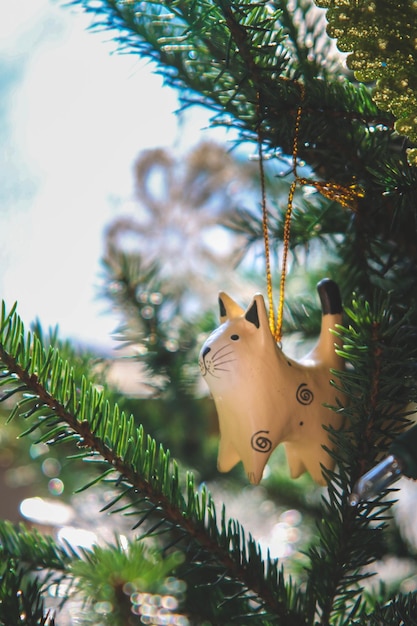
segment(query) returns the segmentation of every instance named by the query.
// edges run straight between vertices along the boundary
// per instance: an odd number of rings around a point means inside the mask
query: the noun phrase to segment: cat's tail
[[[323,316],[328,315],[342,315],[343,310],[342,307],[342,302],[339,288],[336,282],[328,278],[324,278],[317,284],[317,288],[321,303]]]
[[[343,359],[336,354],[336,347],[341,345],[341,339],[333,331],[337,330],[337,326],[342,324],[343,309],[341,297],[339,288],[335,281],[328,278],[324,278],[318,283],[317,288],[321,303],[322,311],[322,315],[321,330],[318,342],[314,349],[302,360],[304,364],[317,364],[324,363],[328,368],[343,369]]]

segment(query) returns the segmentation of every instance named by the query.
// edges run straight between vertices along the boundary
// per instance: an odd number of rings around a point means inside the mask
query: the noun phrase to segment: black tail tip
[[[317,288],[321,303],[323,315],[330,314],[342,314],[342,302],[339,288],[336,282],[328,278],[324,278],[318,283]]]

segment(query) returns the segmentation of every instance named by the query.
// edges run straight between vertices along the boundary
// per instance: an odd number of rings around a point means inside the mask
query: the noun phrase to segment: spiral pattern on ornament
[[[269,433],[269,431],[261,430],[254,433],[251,439],[251,445],[254,450],[258,452],[265,453],[269,452],[272,448],[272,444],[271,440],[264,435]]]
[[[311,404],[314,398],[314,395],[312,391],[308,388],[306,383],[301,383],[297,389],[296,394],[296,398],[299,403],[303,405],[307,405]]]

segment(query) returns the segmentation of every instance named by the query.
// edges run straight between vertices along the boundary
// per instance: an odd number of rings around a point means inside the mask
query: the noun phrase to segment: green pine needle
[[[13,420],[21,417],[32,422],[28,433],[40,430],[38,439],[52,445],[70,441],[99,455],[104,463],[102,473],[92,479],[85,487],[109,480],[124,493],[139,494],[139,504],[133,498],[124,513],[135,513],[139,517],[136,526],[141,526],[151,516],[154,521],[144,532],[144,536],[176,532],[181,537],[188,536],[190,555],[204,554],[215,567],[213,571],[227,572],[227,577],[238,585],[243,595],[250,589],[258,599],[259,605],[276,615],[292,615],[295,624],[304,624],[299,612],[285,602],[288,592],[275,560],[262,558],[260,548],[251,536],[246,540],[245,533],[237,521],[227,519],[224,511],[217,527],[217,515],[212,498],[206,490],[198,491],[192,473],[187,474],[186,494],[182,495],[178,470],[167,451],[139,427],[134,426],[133,418],[109,403],[104,390],[100,390],[84,377],[78,380],[68,362],[62,360],[56,347],[43,348],[39,336],[35,333],[26,334],[22,323],[14,309],[8,314],[3,303],[0,330],[0,358],[4,387],[3,397],[8,398],[11,391],[19,389],[21,397],[12,411]],[[290,597],[298,597],[291,590]]]

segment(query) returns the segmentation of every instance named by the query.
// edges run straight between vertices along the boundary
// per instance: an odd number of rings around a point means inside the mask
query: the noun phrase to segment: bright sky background
[[[162,86],[162,78],[152,73],[152,68],[136,56],[113,53],[114,45],[108,32],[96,34],[86,31],[90,18],[56,0],[21,0],[0,4],[0,297],[10,306],[17,299],[19,313],[27,325],[38,316],[44,328],[58,324],[62,337],[74,337],[92,344],[110,345],[110,335],[117,321],[103,314],[107,304],[97,299],[103,241],[103,226],[123,212],[123,206],[133,195],[132,163],[142,149],[157,146],[174,146],[179,149],[202,140],[208,117],[203,111],[195,112],[182,126],[174,112],[177,106],[176,92]]]

